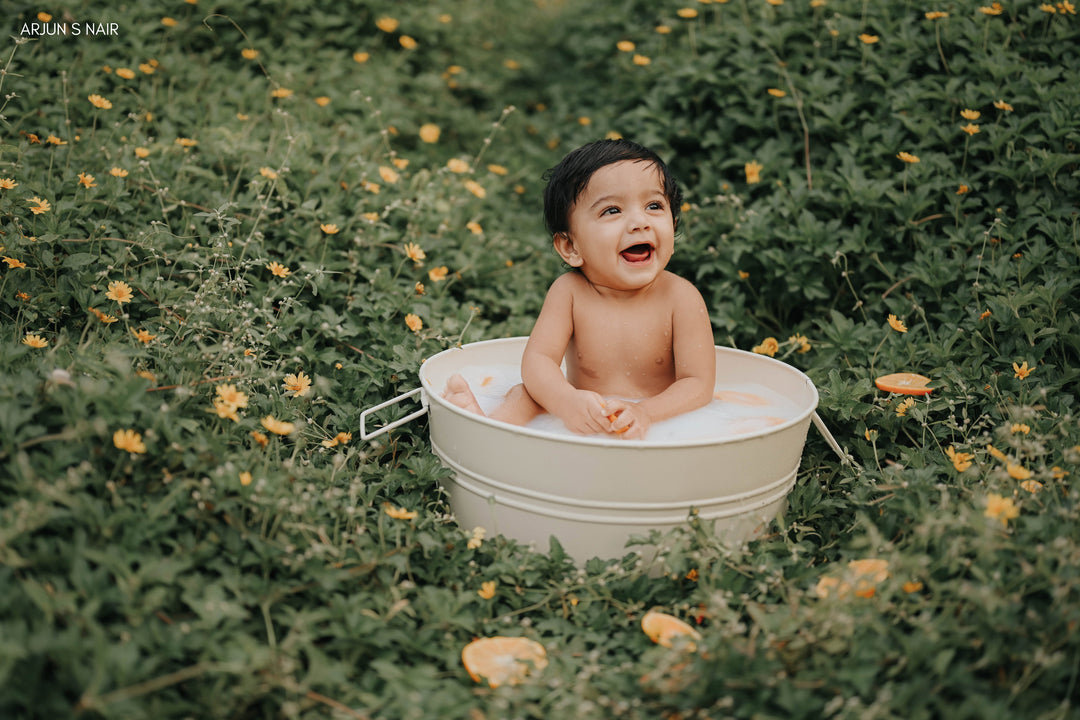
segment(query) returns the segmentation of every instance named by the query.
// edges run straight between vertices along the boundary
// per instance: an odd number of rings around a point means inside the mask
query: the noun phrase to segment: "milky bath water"
[[[801,408],[792,400],[769,388],[757,383],[723,382],[714,387],[714,400],[703,407],[660,422],[653,423],[645,438],[646,442],[677,442],[728,438],[752,433],[786,422],[800,414]],[[487,414],[500,404],[508,389],[521,382],[520,366],[505,364],[467,366],[460,371],[473,392],[482,410]],[[555,416],[544,413],[525,426],[531,429],[559,436],[582,437],[572,432]]]

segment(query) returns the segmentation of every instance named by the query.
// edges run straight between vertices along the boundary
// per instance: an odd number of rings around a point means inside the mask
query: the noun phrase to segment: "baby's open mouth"
[[[652,258],[653,247],[647,243],[640,243],[623,250],[620,254],[625,260],[632,263],[641,262],[645,262]]]

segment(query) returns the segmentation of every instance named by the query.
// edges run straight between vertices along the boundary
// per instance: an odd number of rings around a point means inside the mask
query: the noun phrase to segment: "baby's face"
[[[571,209],[569,220],[569,236],[573,243],[575,255],[566,259],[572,265],[579,267],[593,285],[620,291],[639,290],[651,284],[665,268],[672,255],[674,242],[674,223],[659,171],[649,162],[621,161],[603,167],[594,173]]]

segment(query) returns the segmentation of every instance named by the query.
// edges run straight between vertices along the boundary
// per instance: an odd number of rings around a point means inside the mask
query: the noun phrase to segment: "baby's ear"
[[[573,241],[566,232],[560,232],[553,235],[553,244],[555,249],[562,259],[569,265],[573,267],[580,267],[583,263],[583,259],[577,249]]]

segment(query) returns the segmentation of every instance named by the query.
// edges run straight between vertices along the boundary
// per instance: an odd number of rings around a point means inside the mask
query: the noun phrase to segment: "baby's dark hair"
[[[568,231],[570,211],[578,197],[584,192],[593,174],[602,167],[622,161],[645,162],[652,164],[660,172],[662,186],[672,214],[673,223],[677,225],[682,202],[682,193],[668,167],[655,152],[637,143],[623,139],[597,141],[585,145],[569,153],[554,167],[545,174],[547,184],[544,194],[544,218],[547,229],[551,235]]]

